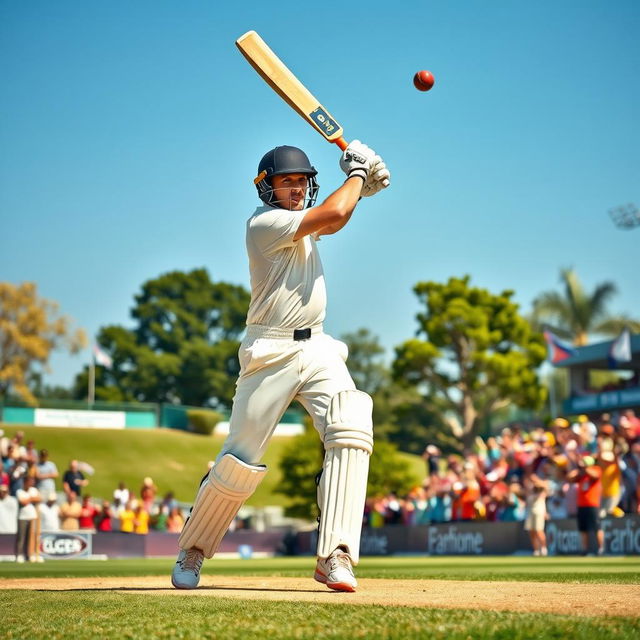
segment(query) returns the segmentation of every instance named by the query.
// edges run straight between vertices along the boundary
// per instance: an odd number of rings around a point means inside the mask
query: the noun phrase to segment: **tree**
[[[372,335],[368,328],[360,328],[354,333],[348,333],[341,336],[341,340],[345,342],[349,349],[349,356],[347,362],[348,369],[358,389],[373,396],[379,390],[390,382],[390,372],[388,367],[384,365],[383,357],[385,350],[380,344],[378,337]]]
[[[436,399],[443,410],[443,418],[464,447],[470,447],[482,424],[495,411],[512,403],[523,408],[539,408],[544,402],[546,392],[540,384],[535,369],[544,360],[546,352],[542,336],[532,330],[530,325],[518,312],[518,305],[511,301],[513,292],[507,290],[496,296],[485,289],[469,286],[469,275],[462,278],[450,278],[447,283],[421,282],[413,288],[426,310],[418,314],[418,337],[405,342],[397,348],[393,368],[394,378],[401,383],[418,389],[424,397]]]
[[[589,334],[593,333],[616,337],[626,325],[634,332],[640,331],[640,322],[623,315],[610,315],[607,310],[608,304],[617,291],[615,284],[607,281],[596,286],[592,293],[586,293],[574,269],[564,269],[559,273],[564,292],[548,291],[541,294],[533,301],[532,324],[536,330],[548,328],[562,338],[572,340],[577,347],[587,345]]]
[[[57,349],[65,349],[72,353],[76,353],[86,346],[86,335],[80,328],[73,331],[71,318],[59,314],[59,308],[56,302],[38,297],[36,283],[26,282],[16,286],[5,282],[0,284],[0,398],[4,398],[10,389],[32,406],[38,403],[29,386],[29,379],[41,370],[47,370],[47,365],[51,352]]]
[[[348,368],[357,388],[370,394],[373,399],[373,417],[376,442],[386,439],[394,443],[403,451],[419,454],[423,452],[426,443],[434,443],[446,449],[451,449],[454,444],[443,432],[443,423],[439,416],[439,412],[429,405],[421,395],[414,389],[404,387],[392,381],[390,368],[384,362],[384,349],[380,344],[377,336],[372,335],[368,329],[360,328],[354,333],[348,333],[340,337],[349,347]]]
[[[103,327],[98,334],[98,342],[112,357],[113,365],[111,369],[96,367],[96,397],[105,400],[131,400],[153,402],[174,402],[198,406],[229,406],[233,396],[235,379],[240,370],[237,355],[240,334],[244,330],[250,295],[243,287],[222,282],[213,283],[205,269],[196,269],[189,272],[173,271],[144,283],[131,312],[136,325],[132,330],[116,325]],[[86,389],[87,371],[76,379],[75,391],[81,398]]]
[[[427,444],[435,444],[445,451],[457,451],[459,447],[457,440],[451,435],[447,423],[444,418],[446,408],[439,397],[432,395],[423,396],[416,387],[399,382],[391,382],[376,393],[374,399],[374,428],[377,443],[381,437],[397,445],[400,450],[418,455],[422,454]]]

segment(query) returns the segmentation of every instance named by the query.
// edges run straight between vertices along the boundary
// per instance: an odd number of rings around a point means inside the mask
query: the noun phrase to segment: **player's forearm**
[[[343,217],[340,222],[330,225],[326,226],[319,230],[318,235],[329,235],[334,234],[345,226],[350,219],[353,212],[353,208],[352,211]]]
[[[359,199],[362,186],[362,180],[358,177],[353,177],[346,180],[344,184],[329,196],[320,206],[327,209],[327,210],[333,218],[331,222],[320,230],[320,234],[334,233],[343,228],[350,219],[352,214]]]
[[[342,228],[348,222],[360,196],[363,183],[361,177],[353,177],[346,180],[346,182],[319,205],[309,210],[302,221],[294,238],[296,240],[313,233],[323,234],[327,233],[326,229],[330,227],[335,229],[329,233],[332,233]]]

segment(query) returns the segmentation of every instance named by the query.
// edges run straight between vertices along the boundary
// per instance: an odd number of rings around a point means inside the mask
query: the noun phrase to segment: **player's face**
[[[308,184],[308,180],[306,174],[285,174],[283,175],[277,175],[272,177],[272,185],[274,192],[274,199],[280,207],[290,210],[300,210],[304,208]]]

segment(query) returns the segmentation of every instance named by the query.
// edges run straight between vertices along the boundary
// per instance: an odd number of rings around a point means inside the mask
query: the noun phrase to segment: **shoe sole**
[[[333,590],[345,592],[355,592],[356,589],[355,586],[348,583],[341,582],[331,583],[327,581],[327,576],[320,571],[316,569],[314,575],[314,579],[320,583],[324,584],[328,587]]]
[[[334,583],[326,582],[326,586],[333,590],[337,591],[346,592],[355,592],[356,590],[355,586],[344,582],[338,582]]]
[[[190,590],[197,589],[199,585],[193,586],[189,586],[177,584],[172,577],[171,582],[173,587],[177,589],[186,590]]]
[[[323,584],[327,583],[327,576],[318,570],[316,570],[314,574],[314,580],[315,580]]]

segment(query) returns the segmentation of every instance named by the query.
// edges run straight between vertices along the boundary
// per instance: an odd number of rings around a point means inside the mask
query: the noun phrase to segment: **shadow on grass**
[[[177,589],[173,587],[104,587],[82,588],[54,589],[37,589],[33,591],[44,593],[71,593],[94,592],[168,592],[186,594],[190,592],[215,591],[233,591],[287,593],[325,593],[329,595],[343,592],[330,590],[318,589],[300,589],[292,588],[288,589],[261,587],[233,587],[211,586],[200,586],[195,589]]]

